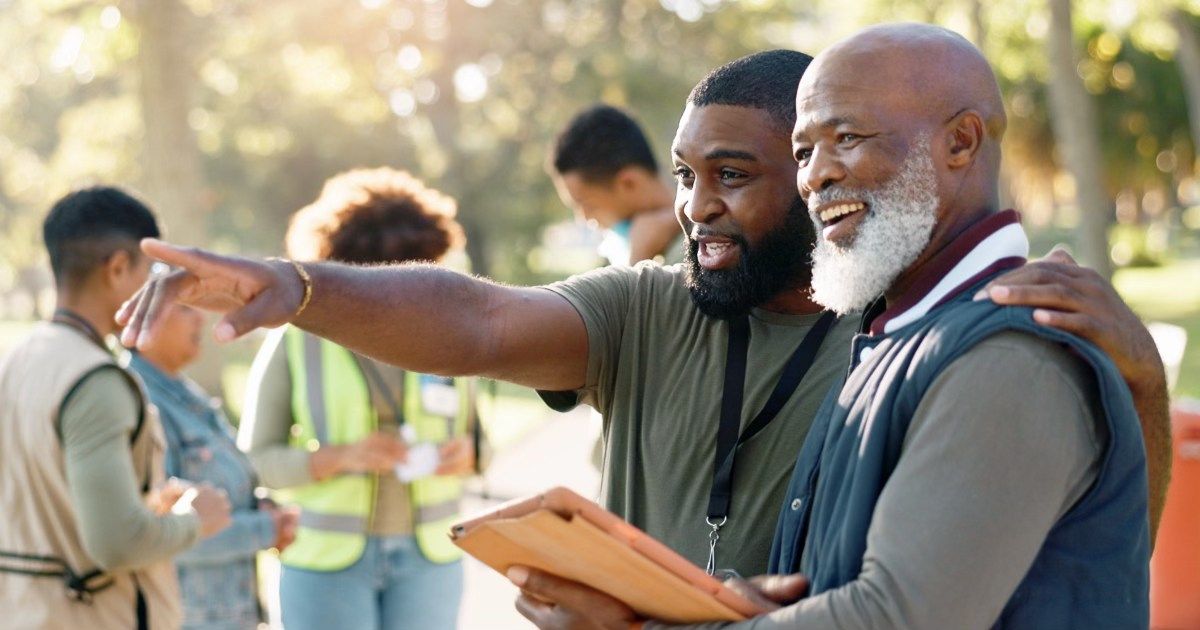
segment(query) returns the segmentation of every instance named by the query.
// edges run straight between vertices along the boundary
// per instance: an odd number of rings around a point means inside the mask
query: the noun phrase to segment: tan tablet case
[[[736,621],[763,612],[753,603],[728,588],[673,551],[623,520],[566,488],[558,487],[527,499],[514,501],[452,527],[451,537],[456,545],[501,573],[516,564],[543,570],[590,586],[619,599],[644,616],[669,622]]]

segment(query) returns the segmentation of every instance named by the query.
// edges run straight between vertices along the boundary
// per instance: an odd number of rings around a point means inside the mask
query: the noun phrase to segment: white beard
[[[883,294],[903,271],[911,265],[928,245],[936,219],[938,204],[937,184],[928,134],[915,138],[901,169],[878,190],[858,190],[834,189],[809,195],[808,204],[811,209],[827,202],[856,200],[866,202],[868,212],[849,247],[841,248],[820,236],[822,224],[812,215],[818,234],[813,255],[812,278],[812,296],[815,301],[840,315],[865,309],[873,300]]]

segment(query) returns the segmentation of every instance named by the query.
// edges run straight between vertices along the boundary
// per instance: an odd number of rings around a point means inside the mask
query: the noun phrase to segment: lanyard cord
[[[837,318],[832,312],[826,312],[812,327],[788,360],[773,391],[762,409],[739,435],[745,383],[750,335],[749,318],[744,317],[731,321],[727,351],[720,421],[718,425],[713,479],[705,522],[711,529],[709,536],[710,551],[707,570],[710,575],[715,571],[715,551],[720,529],[727,521],[732,497],[733,474],[737,448],[763,430],[776,418],[814,363],[819,349]]]
[[[50,321],[75,329],[101,348],[107,353],[109,349],[105,344],[103,336],[96,330],[94,326],[84,318],[76,313],[68,309],[59,307],[55,310]]]

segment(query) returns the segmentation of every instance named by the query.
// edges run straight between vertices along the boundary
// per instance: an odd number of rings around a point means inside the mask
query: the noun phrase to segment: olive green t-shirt
[[[684,281],[684,267],[642,263],[632,268],[606,267],[546,287],[567,299],[583,317],[590,341],[586,386],[575,394],[543,393],[548,404],[562,411],[579,401],[595,407],[604,416],[605,454],[602,494],[606,507],[702,567],[709,553],[706,511],[712,480],[729,327],[726,322],[703,315],[693,304]],[[844,318],[830,330],[811,369],[772,423],[739,448],[734,469],[732,504],[717,549],[717,568],[736,570],[746,576],[765,573],[777,517],[797,457],[816,411],[830,388],[846,372],[858,317]],[[765,404],[786,362],[820,315],[782,315],[754,308],[750,318],[751,334],[742,418],[743,429]]]

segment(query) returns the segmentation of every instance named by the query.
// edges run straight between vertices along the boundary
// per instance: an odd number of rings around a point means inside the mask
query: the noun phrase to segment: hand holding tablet
[[[453,526],[450,535],[456,545],[502,574],[513,566],[530,566],[589,586],[624,602],[640,615],[670,622],[736,621],[765,612],[762,608],[731,589],[661,543],[592,502],[560,486],[529,498],[510,502],[484,514]]]

